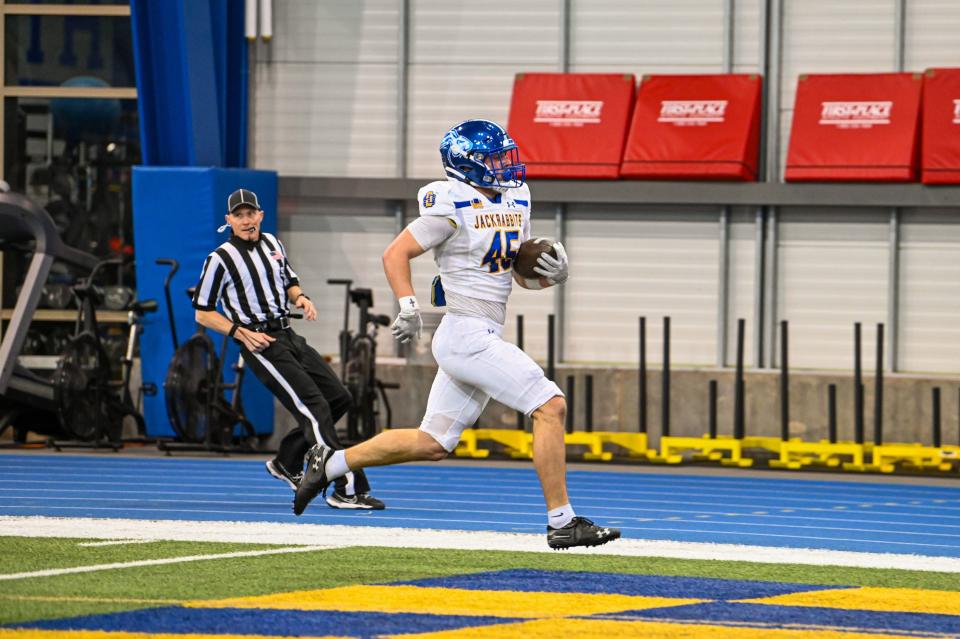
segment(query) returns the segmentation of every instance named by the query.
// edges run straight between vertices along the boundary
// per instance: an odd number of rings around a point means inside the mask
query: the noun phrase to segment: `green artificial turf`
[[[210,543],[163,541],[140,544],[124,544],[104,546],[79,546],[83,543],[94,543],[99,540],[84,539],[41,538],[0,537],[0,557],[4,558],[0,565],[0,574],[7,574],[59,568],[74,567],[108,563],[179,557],[195,554],[212,554],[255,550],[271,546],[263,544],[227,543]]]
[[[358,584],[381,583],[507,569],[561,570],[758,580],[829,585],[870,586],[960,591],[960,574],[740,562],[536,553],[354,547],[344,549],[202,561],[13,580],[0,581],[0,623],[108,612],[173,604],[192,599],[214,599]],[[0,557],[17,557],[21,564],[43,567],[84,565],[163,557],[198,555],[264,548],[256,545],[199,543],[166,543],[78,548],[78,540],[52,539],[0,538]],[[92,561],[87,551],[95,551],[98,561]],[[10,570],[4,561],[4,572],[19,572],[25,569]]]

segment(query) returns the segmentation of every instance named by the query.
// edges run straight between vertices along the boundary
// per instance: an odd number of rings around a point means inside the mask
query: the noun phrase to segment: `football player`
[[[344,451],[334,451],[319,444],[309,452],[306,472],[294,500],[294,513],[301,514],[309,502],[335,478],[359,468],[412,461],[442,459],[455,449],[464,429],[474,425],[490,397],[533,418],[533,458],[547,507],[547,543],[554,549],[603,544],[620,537],[620,530],[598,526],[586,518],[577,516],[569,501],[566,484],[564,429],[566,405],[562,391],[527,354],[501,337],[506,316],[506,304],[514,282],[527,289],[541,289],[561,284],[568,278],[568,261],[562,244],[554,243],[556,258],[545,252],[538,257],[537,279],[521,278],[512,267],[520,245],[531,237],[530,216],[531,200],[517,146],[502,127],[490,121],[474,119],[455,126],[441,139],[440,152],[447,179],[426,184],[418,193],[420,215],[388,247],[383,256],[384,270],[401,308],[391,330],[402,343],[418,338],[421,328],[420,308],[411,281],[410,260],[432,249],[441,275],[434,283],[434,302],[448,308],[432,340],[432,350],[439,367],[419,429],[391,429]]]

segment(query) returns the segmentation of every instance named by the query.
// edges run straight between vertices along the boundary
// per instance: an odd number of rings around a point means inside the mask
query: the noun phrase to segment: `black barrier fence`
[[[737,328],[736,360],[734,402],[734,438],[740,440],[744,439],[745,433],[745,405],[744,357],[745,319],[738,319]]]
[[[857,321],[854,325],[854,439],[856,443],[860,444],[864,443],[864,390],[862,380],[862,355],[861,332],[861,323]]]
[[[709,437],[716,440],[718,432],[718,384],[717,380],[709,380],[708,389],[708,419]]]
[[[666,437],[670,436],[670,317],[668,316],[663,318],[663,357],[661,381],[662,385],[661,406],[661,424],[662,436]]]
[[[646,317],[639,317],[639,336],[638,391],[638,432],[643,433],[647,433],[647,381],[646,376],[647,372],[646,349]]]
[[[737,324],[733,398],[733,439],[742,440],[746,437],[745,333],[746,320],[739,317]],[[780,440],[790,441],[790,350],[789,322],[781,319],[779,347],[779,406]],[[865,444],[865,385],[863,380],[862,323],[854,322],[853,410],[854,443]],[[876,345],[873,418],[874,422],[873,444],[879,446],[884,443],[884,324],[876,324]],[[671,316],[664,316],[663,321],[661,388],[661,433],[663,437],[671,437]],[[647,318],[641,315],[638,319],[638,344],[639,356],[637,373],[638,407],[637,432],[645,434],[648,430],[647,344],[646,340]],[[584,432],[594,433],[594,375],[585,373],[582,390]],[[839,442],[838,423],[838,393],[836,383],[827,385],[827,425],[829,442],[835,444]],[[719,381],[711,378],[708,382],[708,437],[715,440],[718,436]],[[932,418],[931,425],[933,446],[942,447],[942,397],[940,387],[932,388],[931,401]],[[567,408],[565,427],[567,433],[575,433],[577,383],[574,375],[566,375],[565,386]],[[555,315],[547,316],[547,377],[556,378],[556,334]],[[517,315],[517,344],[522,349],[524,345],[524,315]],[[524,430],[527,422],[525,415],[517,411],[517,429]],[[960,401],[958,401],[958,423],[960,423]],[[958,428],[958,445],[960,445],[960,428]]]
[[[874,444],[879,446],[883,444],[883,379],[884,325],[878,322],[876,329],[876,362],[874,404]]]
[[[594,388],[593,383],[594,379],[593,375],[589,374],[585,376],[585,395],[584,400],[585,422],[585,431],[589,433],[593,433],[593,421],[594,417],[593,402],[593,392]]]
[[[836,444],[838,440],[837,425],[837,388],[836,384],[828,384],[828,436],[830,444]]]
[[[521,314],[517,314],[517,345],[520,350],[524,350],[524,316]],[[517,411],[516,414],[517,430],[525,430],[526,421],[525,416],[522,411]]]
[[[941,445],[942,436],[941,427],[941,389],[938,387],[934,387],[931,394],[932,406],[932,413],[931,417],[932,425],[932,442],[933,446],[939,448]]]
[[[786,441],[790,440],[789,423],[789,372],[788,349],[788,321],[782,320],[780,324],[781,334],[780,347],[781,345],[780,360],[780,408],[781,430],[781,440]]]

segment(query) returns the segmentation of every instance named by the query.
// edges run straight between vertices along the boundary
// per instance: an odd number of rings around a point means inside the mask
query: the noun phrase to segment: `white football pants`
[[[454,450],[464,430],[474,424],[491,398],[513,409],[529,415],[552,398],[563,394],[555,383],[547,379],[542,369],[525,353],[513,344],[504,341],[501,337],[503,326],[488,319],[455,315],[446,313],[433,337],[432,350],[439,367],[433,383],[420,429],[430,435],[448,451]]]

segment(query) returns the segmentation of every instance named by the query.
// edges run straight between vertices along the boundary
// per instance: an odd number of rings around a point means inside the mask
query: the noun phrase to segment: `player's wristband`
[[[311,298],[304,293],[302,292],[294,299],[294,303],[296,303],[301,297],[305,297],[306,299],[311,300]]]
[[[240,327],[240,323],[234,323],[229,332],[228,333],[228,337],[233,338],[234,338],[237,331]]]
[[[401,313],[408,312],[419,312],[420,308],[415,296],[406,296],[398,299]]]

